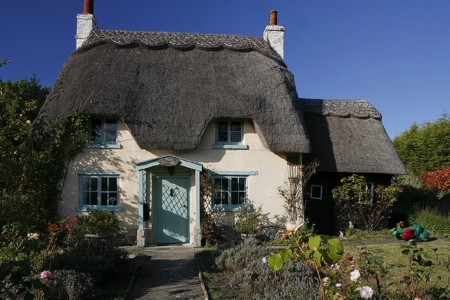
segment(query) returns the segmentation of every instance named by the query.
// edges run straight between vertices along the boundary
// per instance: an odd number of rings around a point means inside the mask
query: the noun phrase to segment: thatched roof
[[[317,159],[321,162],[316,170],[329,172],[398,174],[406,174],[407,172],[383,126],[381,120],[382,116],[370,103],[364,100],[329,100],[299,99],[311,142],[312,149],[311,154],[307,155],[307,160]]]
[[[262,38],[223,35],[93,30],[84,45],[72,53],[70,59],[64,66],[50,94],[39,115],[37,125],[45,120],[68,116],[75,108],[92,115],[121,118],[128,127],[141,148],[187,150],[197,147],[208,124],[218,118],[240,118],[253,120],[256,130],[271,151],[303,153],[309,152],[309,141],[303,124],[302,115],[297,113],[297,96],[293,77],[277,54]]]

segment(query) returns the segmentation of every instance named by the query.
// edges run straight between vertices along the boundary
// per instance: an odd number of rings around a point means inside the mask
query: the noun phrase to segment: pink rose
[[[42,279],[47,279],[51,276],[51,272],[46,270],[46,271],[41,272],[40,277]]]

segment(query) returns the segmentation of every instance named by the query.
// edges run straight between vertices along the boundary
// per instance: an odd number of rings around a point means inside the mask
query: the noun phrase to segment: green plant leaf
[[[278,271],[279,270],[283,267],[284,263],[284,262],[280,254],[278,253],[279,254],[270,255],[268,259],[268,264],[270,268],[274,271]]]
[[[311,250],[316,251],[319,247],[320,243],[322,239],[320,235],[315,235],[317,236],[310,236],[309,238],[308,245]]]
[[[314,258],[317,263],[317,264],[322,265],[322,253],[321,255],[320,251],[314,251]]]
[[[327,241],[327,247],[328,249],[327,253],[331,260],[332,259],[333,261],[337,261],[341,259],[342,259],[343,254],[344,250],[342,242],[338,239],[336,238],[332,238]]]

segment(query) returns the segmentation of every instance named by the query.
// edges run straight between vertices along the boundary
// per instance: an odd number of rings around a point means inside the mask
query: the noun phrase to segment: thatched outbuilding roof
[[[93,30],[84,45],[72,53],[70,59],[64,66],[53,88],[40,113],[37,123],[70,115],[74,108],[91,115],[120,118],[127,125],[140,147],[146,149],[166,149],[181,150],[196,149],[208,124],[217,118],[240,118],[253,120],[258,134],[270,150],[277,152],[307,153],[310,149],[309,141],[299,109],[294,79],[277,53],[261,38],[225,35]]]
[[[317,171],[352,173],[406,174],[407,172],[381,122],[382,115],[368,102],[364,100],[333,100],[299,99],[311,142],[312,148],[311,154],[307,155],[307,160],[320,160]]]

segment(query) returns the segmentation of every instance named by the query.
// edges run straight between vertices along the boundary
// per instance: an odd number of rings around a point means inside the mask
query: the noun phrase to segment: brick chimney
[[[82,14],[77,14],[77,22],[76,45],[76,49],[82,46],[83,42],[87,39],[92,29],[98,29],[97,23],[94,16],[94,0],[84,0],[84,9]]]
[[[285,28],[277,24],[277,11],[274,10],[270,11],[269,23],[264,30],[263,37],[272,47],[280,56],[280,57],[284,59],[284,34]]]

